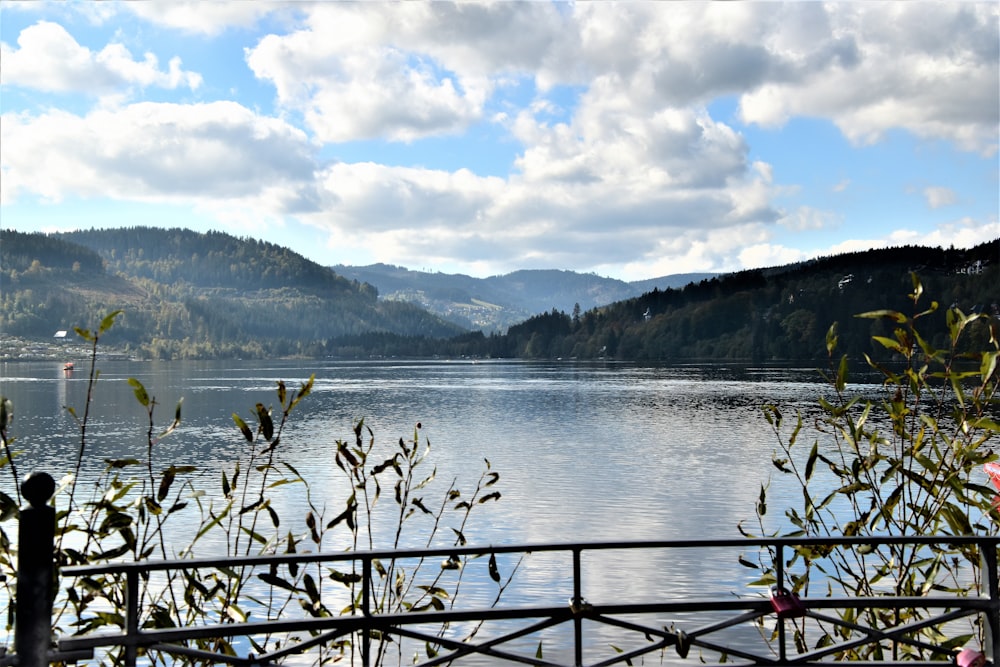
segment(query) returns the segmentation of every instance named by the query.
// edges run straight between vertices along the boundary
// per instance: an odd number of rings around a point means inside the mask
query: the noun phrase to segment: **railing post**
[[[138,652],[139,617],[140,613],[139,604],[139,570],[131,569],[126,572],[126,643],[124,647],[124,655],[125,667],[136,667]]]
[[[779,663],[785,664],[787,660],[786,635],[786,631],[784,619],[778,614],[777,620]],[[776,559],[775,568],[776,584],[780,590],[785,588],[784,573],[784,552],[782,544],[777,544],[775,555]]]
[[[362,596],[362,613],[365,620],[362,639],[362,661],[363,667],[370,667],[371,634],[370,630],[371,620],[371,593],[372,559],[366,556],[363,561]]]
[[[51,618],[55,586],[54,534],[55,530],[55,509],[47,504],[56,489],[53,478],[45,473],[32,473],[27,476],[21,486],[21,490],[29,505],[21,509],[18,528],[18,555],[17,596],[15,608],[15,646],[19,667],[43,667],[47,666],[51,640]]]
[[[572,603],[574,610],[574,615],[573,619],[574,627],[574,642],[575,666],[579,667],[583,664],[582,659],[582,620],[576,610],[582,608],[584,601],[582,594],[581,550],[582,549],[574,547],[573,552],[573,596]]]
[[[997,544],[988,541],[984,541],[979,544],[985,588],[991,602],[991,606],[986,613],[986,625],[984,635],[984,647],[986,656],[995,666],[1000,658],[1000,570],[1000,564],[998,564]]]

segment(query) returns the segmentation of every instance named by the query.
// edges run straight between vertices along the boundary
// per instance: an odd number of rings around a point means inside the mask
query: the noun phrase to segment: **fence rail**
[[[906,665],[935,664],[954,659],[956,650],[929,642],[918,631],[934,627],[944,634],[956,620],[972,618],[985,628],[983,652],[994,664],[1000,652],[1000,586],[998,568],[1000,537],[910,536],[863,538],[718,539],[516,545],[338,553],[291,554],[230,559],[192,559],[67,567],[55,572],[52,530],[54,515],[46,503],[52,490],[46,483],[27,488],[24,495],[32,504],[22,511],[19,533],[20,552],[14,653],[0,657],[0,666],[40,667],[52,661],[67,662],[91,660],[96,650],[122,647],[121,663],[131,667],[144,652],[209,663],[242,666],[272,665],[316,646],[351,637],[358,641],[357,661],[366,667],[374,662],[372,641],[384,637],[431,643],[440,648],[420,665],[459,664],[474,655],[492,664],[593,665],[631,664],[653,654],[660,663],[690,664],[712,654],[754,665],[786,665],[824,662],[857,647],[889,641],[903,650],[921,650],[926,657]],[[761,592],[696,599],[687,596],[631,603],[625,590],[615,604],[590,604],[585,597],[585,558],[611,552],[762,549],[771,552],[778,582],[787,581],[784,569],[795,549],[804,547],[859,548],[869,549],[896,545],[927,546],[947,545],[975,547],[982,560],[980,596],[972,597],[941,594],[917,597],[807,597],[787,610]],[[354,613],[318,618],[293,618],[154,629],[141,627],[140,581],[165,572],[352,563],[360,568],[361,601]],[[529,554],[560,554],[570,559],[572,596],[563,604],[531,606],[488,606],[484,608],[435,610],[416,613],[379,613],[372,601],[373,571],[384,561]],[[50,643],[52,597],[60,581],[103,575],[123,578],[127,599],[122,631],[65,637]],[[226,655],[190,645],[199,640],[280,634],[296,637],[294,642],[262,655]],[[561,626],[572,636],[571,659],[560,662],[525,651],[516,641]],[[929,612],[922,621],[872,627],[845,619],[842,610],[902,610],[919,608]],[[843,638],[826,646],[795,647],[785,626],[792,623],[819,623],[844,630]],[[726,635],[733,628],[763,623],[773,624],[774,641],[753,648]],[[460,623],[496,624],[497,635],[460,640],[441,634],[437,629]],[[612,630],[642,640],[625,649],[586,641],[594,632]],[[896,664],[894,657],[871,664]]]

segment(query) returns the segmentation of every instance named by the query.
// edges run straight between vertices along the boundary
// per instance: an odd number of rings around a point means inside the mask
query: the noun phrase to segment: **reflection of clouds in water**
[[[290,396],[314,370],[315,389],[294,411],[278,451],[278,460],[292,464],[306,479],[326,522],[342,511],[351,486],[334,462],[336,439],[354,442],[353,425],[359,417],[374,430],[380,461],[394,452],[397,439],[412,439],[414,423],[421,421],[420,440],[431,439],[431,452],[422,474],[438,469],[434,484],[418,494],[433,509],[454,477],[467,497],[489,458],[500,478],[501,502],[478,506],[465,532],[471,545],[618,540],[737,537],[736,523],[751,520],[761,483],[775,472],[770,460],[776,443],[759,407],[770,402],[810,407],[824,390],[813,370],[787,369],[753,372],[712,367],[642,368],[624,364],[465,363],[189,362],[134,364],[108,362],[93,405],[90,453],[83,475],[96,475],[106,457],[145,456],[145,417],[125,379],[136,375],[157,400],[157,427],[167,426],[178,398],[184,397],[181,427],[155,447],[157,472],[171,463],[198,465],[192,483],[212,494],[220,491],[222,470],[231,476],[235,460],[247,448],[230,415],[236,411],[254,428],[253,406],[257,401],[279,410],[274,383],[283,378]],[[709,585],[714,593],[739,592],[753,573],[737,565],[738,552],[714,554],[687,551],[617,554],[604,565],[584,569],[584,595],[595,601],[613,600],[623,593],[644,599],[697,595]],[[1,380],[4,393],[13,393],[24,445],[32,444],[28,460],[40,469],[66,470],[76,450],[76,438],[64,411],[43,407],[66,402],[82,407],[86,380],[52,381],[52,364],[10,376],[44,375],[45,382]],[[571,566],[537,553],[529,557],[510,590],[512,600],[566,602],[572,593]],[[304,533],[307,507],[303,485],[289,484],[273,489],[273,505],[281,518],[280,533]],[[389,546],[396,518],[391,477],[385,477],[376,522],[376,547]],[[470,569],[462,596],[477,603],[491,599],[491,579]],[[799,501],[774,473],[770,516],[779,516],[783,505]],[[418,514],[402,544],[408,547],[424,546],[427,520]],[[436,544],[451,543],[459,517],[450,511]],[[346,549],[345,530],[337,528],[324,540],[323,550]],[[198,556],[222,547],[220,536],[207,535]],[[179,536],[191,533],[176,516]],[[514,564],[500,557],[503,573]]]

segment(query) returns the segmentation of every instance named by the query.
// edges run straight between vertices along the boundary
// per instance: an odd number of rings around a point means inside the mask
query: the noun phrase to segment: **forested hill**
[[[105,341],[134,355],[162,358],[235,356],[253,357],[296,355],[323,356],[329,338],[373,332],[437,338],[456,335],[464,330],[412,304],[379,301],[374,287],[347,279],[291,251],[275,245],[224,234],[136,227],[127,229],[83,231],[56,235],[27,234],[11,230],[0,231],[0,330],[5,335],[37,340],[50,339],[57,330],[94,327],[109,311],[125,311]]]
[[[776,360],[814,360],[826,357],[825,334],[832,323],[837,322],[841,349],[858,357],[865,352],[884,358],[885,352],[872,343],[872,335],[891,335],[892,330],[885,320],[856,319],[855,314],[886,308],[912,314],[913,306],[906,296],[913,291],[911,272],[917,273],[924,287],[923,309],[936,299],[941,309],[927,321],[938,337],[932,343],[945,347],[944,310],[955,305],[966,313],[983,312],[1000,317],[1000,239],[969,249],[902,247],[839,255],[793,265],[727,274],[678,289],[659,290],[583,314],[579,319],[558,311],[540,315],[509,329],[507,336],[494,339],[494,356],[606,358],[634,360],[740,360],[760,362]],[[974,336],[989,336],[986,327],[979,327]]]
[[[915,247],[902,247],[839,255],[792,265],[727,274],[674,289],[656,289],[641,296],[583,312],[578,316],[554,309],[510,327],[504,335],[467,334],[444,345],[387,336],[333,341],[330,350],[337,352],[415,355],[428,353],[478,355],[486,357],[605,359],[668,362],[753,362],[798,361],[819,362],[826,358],[825,337],[830,325],[837,321],[841,351],[858,360],[864,352],[883,360],[889,353],[872,342],[872,335],[892,335],[892,328],[885,320],[856,318],[855,314],[888,308],[911,314],[914,307],[907,297],[913,290],[911,272],[918,274],[925,291],[920,308],[928,308],[932,300],[939,302],[939,311],[923,320],[934,334],[932,344],[946,347],[945,310],[953,304],[966,313],[983,312],[1000,317],[1000,239],[974,248],[963,250]],[[978,325],[969,334],[976,344],[986,344],[989,329]]]
[[[186,283],[198,288],[228,288],[242,290],[294,288],[324,293],[328,296],[334,294],[376,296],[371,286],[352,281],[284,247],[250,238],[239,238],[220,232],[200,233],[185,229],[167,229],[135,227],[62,233],[54,237],[94,250],[105,260],[110,271],[169,285]]]

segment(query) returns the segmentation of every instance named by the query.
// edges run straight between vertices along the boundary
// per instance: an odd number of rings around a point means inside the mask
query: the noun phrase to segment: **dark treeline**
[[[566,358],[651,361],[734,360],[759,362],[821,359],[825,356],[825,334],[831,323],[838,322],[841,347],[846,352],[882,354],[870,337],[892,333],[886,321],[855,318],[855,314],[883,307],[910,312],[911,271],[919,274],[928,297],[941,303],[941,313],[953,304],[966,312],[1000,312],[1000,239],[967,250],[903,247],[839,255],[788,266],[730,273],[674,289],[658,290],[596,309],[544,312],[508,328],[505,334],[468,333],[413,304],[379,299],[372,285],[349,280],[282,247],[214,232],[135,228],[84,232],[51,236],[3,230],[0,245],[0,331],[7,335],[41,339],[73,326],[92,326],[113,309],[125,312],[105,343],[121,346],[140,357],[264,357],[268,356]]]

